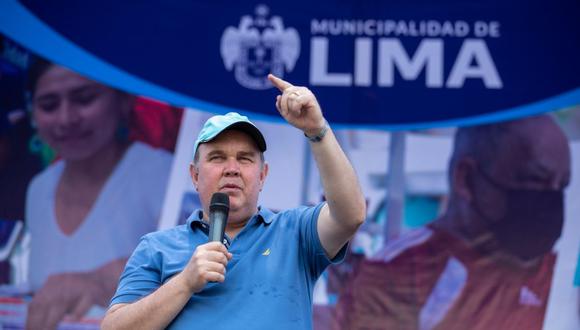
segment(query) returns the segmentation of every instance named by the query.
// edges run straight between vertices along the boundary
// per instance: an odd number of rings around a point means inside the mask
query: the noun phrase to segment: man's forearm
[[[311,142],[310,145],[320,173],[325,195],[328,205],[330,228],[328,232],[326,228],[319,227],[319,230],[323,244],[330,256],[333,256],[355,232],[363,222],[366,216],[366,204],[353,168],[337,141],[331,129],[329,129],[323,139],[318,142]],[[325,242],[324,234],[329,236],[332,242]]]
[[[174,277],[155,291],[142,299],[130,304],[121,304],[113,305],[107,313],[101,325],[102,329],[165,329],[182,309],[190,298],[192,294],[182,282],[181,273]]]
[[[328,257],[333,258],[344,244],[350,239],[365,218],[366,214],[366,204],[353,169],[345,154],[340,147],[332,131],[328,128],[325,135],[318,142],[311,142],[312,151],[320,172],[328,207],[323,207],[318,217],[317,228],[319,237]],[[295,86],[290,83],[271,74],[267,77],[272,83],[283,94],[276,97],[276,107],[285,120],[309,136],[321,136],[324,132],[323,126],[327,124],[315,96],[307,87]]]

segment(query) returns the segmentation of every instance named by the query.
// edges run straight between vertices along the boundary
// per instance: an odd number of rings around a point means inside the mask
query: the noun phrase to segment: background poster
[[[282,122],[273,108],[275,93],[262,79],[272,71],[295,83],[308,86],[320,99],[324,112],[356,170],[367,199],[368,219],[350,245],[350,254],[344,264],[327,269],[314,290],[314,317],[316,329],[328,329],[339,320],[353,328],[367,326],[352,315],[346,315],[340,310],[366,298],[349,295],[356,288],[367,287],[363,274],[381,274],[399,254],[436,236],[428,225],[445,213],[450,202],[449,169],[456,128],[522,119],[548,112],[566,138],[571,160],[561,155],[555,158],[572,169],[563,194],[563,224],[544,264],[546,276],[531,284],[526,282],[511,293],[514,303],[505,310],[525,311],[531,322],[513,325],[527,328],[570,329],[579,328],[578,261],[580,245],[578,160],[580,156],[580,84],[579,3],[562,0],[558,2],[462,4],[451,1],[431,5],[420,2],[320,2],[307,6],[261,3],[229,4],[199,1],[182,4],[150,2],[151,6],[102,1],[78,6],[66,1],[50,5],[34,1],[7,1],[0,5],[0,116],[0,197],[2,249],[0,271],[2,289],[0,325],[22,327],[26,318],[26,308],[40,288],[31,286],[30,269],[39,266],[31,249],[41,241],[32,234],[41,227],[27,217],[26,197],[34,177],[67,160],[39,137],[30,91],[29,69],[36,58],[45,58],[105,87],[137,96],[122,136],[133,145],[140,143],[152,149],[157,166],[142,162],[130,168],[135,171],[156,169],[160,172],[155,198],[154,224],[147,227],[132,214],[126,228],[138,238],[138,232],[173,227],[200,205],[187,174],[194,140],[203,122],[213,114],[237,111],[249,116],[263,132],[269,145],[266,157],[271,171],[259,203],[274,210],[319,202],[323,197],[316,168],[302,134]],[[470,265],[460,258],[450,258],[438,274],[417,273],[435,278],[419,301],[407,306],[389,306],[389,289],[376,282],[368,285],[376,292],[379,328],[387,324],[390,311],[419,310],[408,316],[415,328],[435,329],[453,320],[461,327],[471,324],[469,315],[485,313],[480,304],[460,304],[470,286],[492,287],[499,283],[491,276],[472,283],[465,280],[465,274],[474,277]],[[97,326],[108,297],[100,297],[79,323],[65,318],[63,326]],[[74,265],[75,256],[64,251],[46,252],[43,257]],[[437,288],[455,288],[456,296],[440,298]],[[144,181],[124,194],[146,190]],[[463,317],[459,321],[447,318],[449,311]],[[101,203],[104,212],[114,209],[113,204]],[[87,247],[103,243],[86,241]],[[148,204],[137,199],[133,206]],[[376,260],[388,264],[374,267]],[[42,201],[35,197],[30,207]],[[447,280],[447,270],[456,277]],[[307,9],[296,13],[296,6]],[[56,205],[46,198],[45,205]],[[110,24],[101,24],[105,16]],[[526,237],[524,225],[520,237]]]

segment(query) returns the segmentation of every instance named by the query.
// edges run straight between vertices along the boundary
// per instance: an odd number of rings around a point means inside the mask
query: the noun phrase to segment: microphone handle
[[[223,212],[214,212],[210,214],[209,239],[209,241],[216,241],[223,242],[227,215]]]

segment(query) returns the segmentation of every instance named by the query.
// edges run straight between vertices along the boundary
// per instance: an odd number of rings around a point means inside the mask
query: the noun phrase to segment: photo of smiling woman
[[[128,122],[134,106],[134,96],[88,79],[64,67],[40,59],[31,65],[29,73],[29,88],[31,96],[33,122],[42,141],[56,153],[58,159],[36,176],[28,188],[26,206],[26,221],[31,237],[30,263],[28,271],[31,288],[35,293],[28,310],[27,328],[55,328],[64,317],[79,319],[94,305],[107,306],[126,261],[141,236],[157,229],[172,157],[168,151],[154,148],[142,142],[131,142],[128,138]]]

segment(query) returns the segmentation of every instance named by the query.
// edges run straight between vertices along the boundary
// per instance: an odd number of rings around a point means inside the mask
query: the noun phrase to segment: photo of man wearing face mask
[[[517,120],[458,129],[455,136],[454,148],[449,166],[449,198],[446,211],[437,219],[425,227],[410,232],[390,243],[371,260],[364,261],[347,287],[337,306],[335,329],[542,329],[556,257],[552,250],[562,231],[564,216],[564,191],[570,180],[571,173],[569,144],[564,134],[549,116],[540,116]]]

